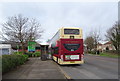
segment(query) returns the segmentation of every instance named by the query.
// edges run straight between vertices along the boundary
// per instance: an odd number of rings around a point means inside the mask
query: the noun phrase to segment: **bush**
[[[14,54],[23,54],[23,52],[21,51],[19,52],[14,52]]]
[[[40,57],[40,53],[41,54],[38,50],[37,52],[27,52],[24,54],[29,56],[27,57]],[[14,52],[14,54],[19,55],[23,54],[21,53],[23,52]]]
[[[94,51],[88,51],[89,54],[96,54],[96,52]]]
[[[36,52],[32,53],[33,52],[27,52],[26,55],[28,55],[30,57],[39,57],[40,56],[40,52]]]
[[[2,55],[2,73],[8,72],[9,71],[17,66],[18,66],[25,63],[25,61],[29,60],[28,59],[28,56],[26,55],[17,55],[14,54],[10,55]]]
[[[32,54],[34,53],[28,52],[25,54],[28,55],[30,57],[32,57]]]
[[[23,56],[25,59],[26,62],[28,59],[28,55],[23,55]]]
[[[40,52],[36,52],[32,54],[35,56],[36,57],[40,57]]]

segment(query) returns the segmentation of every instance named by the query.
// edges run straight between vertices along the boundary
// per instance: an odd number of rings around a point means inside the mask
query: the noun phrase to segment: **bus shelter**
[[[41,43],[40,45],[41,51],[41,60],[44,60],[42,61],[47,60],[48,54],[48,46],[49,46],[46,42],[46,44]]]

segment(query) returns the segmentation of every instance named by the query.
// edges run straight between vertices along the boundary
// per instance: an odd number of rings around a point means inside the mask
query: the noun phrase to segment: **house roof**
[[[40,43],[40,45],[50,45],[46,42],[42,42],[44,43]]]
[[[104,45],[113,43],[110,41],[106,42]]]
[[[101,41],[97,44],[100,46],[109,44],[113,43],[110,41],[102,41],[101,43]]]
[[[109,41],[105,41],[101,40],[100,42],[99,40],[99,43],[104,44]]]

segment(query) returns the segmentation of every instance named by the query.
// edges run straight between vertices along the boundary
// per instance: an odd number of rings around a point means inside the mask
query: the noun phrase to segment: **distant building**
[[[36,51],[40,52],[41,50],[40,44],[36,42],[35,47],[35,52],[38,52]],[[22,51],[22,47],[18,44],[14,46],[11,48],[14,48],[14,50]],[[24,50],[24,51],[28,52],[28,45],[26,43]],[[17,45],[19,46],[17,49]]]
[[[102,44],[100,42],[97,46],[97,50],[103,51],[110,50],[115,50],[115,47],[113,46],[111,41],[108,41]]]
[[[112,42],[108,41],[110,42],[106,42],[103,46],[103,50],[115,50],[115,48],[112,44]]]
[[[0,44],[0,55],[8,55],[12,53],[11,44]]]
[[[99,43],[98,42],[97,49],[97,50],[102,51],[103,51],[103,44]]]
[[[8,45],[8,44],[11,45],[12,52],[15,51],[13,52],[22,51],[22,47],[21,47],[20,43],[16,42],[10,42],[4,41],[0,41],[0,44]],[[35,51],[40,51],[40,44],[36,42]],[[25,46],[24,50],[27,52],[28,52],[28,45],[26,43]],[[0,46],[3,47],[1,45]],[[1,49],[0,51],[1,53]]]

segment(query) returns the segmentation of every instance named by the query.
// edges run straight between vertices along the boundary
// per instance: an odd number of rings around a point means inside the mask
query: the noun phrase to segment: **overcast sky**
[[[36,18],[41,24],[41,27],[45,30],[42,37],[41,41],[45,41],[51,38],[57,31],[60,27],[79,27],[83,29],[83,35],[84,39],[88,34],[89,36],[89,32],[93,30],[99,30],[101,31],[101,35],[103,39],[105,39],[104,35],[105,35],[107,29],[109,29],[118,19],[118,3],[116,2],[6,2],[0,4],[0,9],[2,13],[0,13],[0,22],[2,23],[6,21],[7,17],[13,16],[18,14],[22,14],[24,16],[32,18]],[[1,29],[1,25],[0,27]]]

